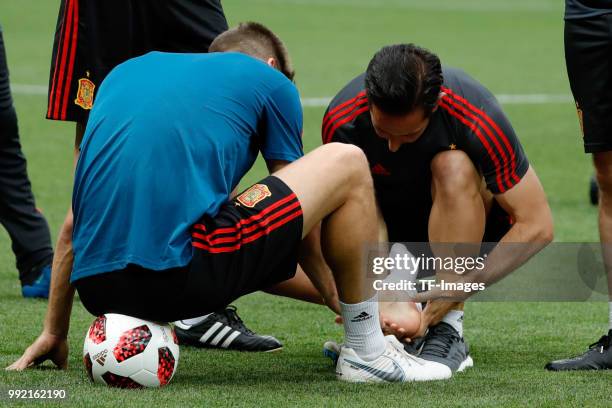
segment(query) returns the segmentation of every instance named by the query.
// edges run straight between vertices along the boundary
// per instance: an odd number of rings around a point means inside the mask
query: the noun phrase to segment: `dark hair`
[[[293,80],[295,73],[287,50],[280,38],[269,29],[260,23],[252,22],[243,22],[237,26],[226,31],[217,36],[209,47],[209,52],[219,52],[234,51],[241,52],[262,60],[272,57],[276,59],[278,63],[278,69],[291,80]]]
[[[384,112],[391,115],[402,115],[410,112],[419,107],[423,108],[427,117],[431,114],[436,105],[443,80],[441,65],[438,57],[429,51],[413,44],[400,44],[383,47],[375,54],[368,66],[365,78],[365,87],[369,102]]]

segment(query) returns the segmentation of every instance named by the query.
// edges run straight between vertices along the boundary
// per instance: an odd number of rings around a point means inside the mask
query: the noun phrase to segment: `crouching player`
[[[481,242],[525,243],[524,250],[509,251],[500,246],[490,253],[485,268],[480,272],[473,271],[464,275],[463,279],[492,283],[514,270],[552,240],[553,227],[551,213],[541,184],[508,120],[492,94],[482,85],[460,70],[441,66],[438,56],[411,43],[383,47],[371,60],[366,72],[353,79],[332,101],[323,119],[322,134],[324,143],[341,142],[359,146],[368,158],[378,204],[387,227],[389,240],[396,242],[428,242],[436,256],[459,255],[448,252],[449,247],[435,243],[472,244],[473,252],[464,255],[478,257]],[[473,364],[463,337],[463,303],[457,302],[466,293],[444,293],[433,291],[422,298],[433,300],[424,309],[416,337],[425,335],[419,357],[442,363],[457,371]],[[404,310],[410,311],[409,304],[392,304],[380,305],[386,317],[400,316]],[[410,322],[405,322],[389,329],[401,332]],[[446,301],[434,300],[444,296]]]
[[[304,267],[324,298],[337,289],[346,335],[346,364],[339,365],[338,378],[348,381],[399,382],[448,378],[452,374],[446,366],[409,355],[395,337],[383,335],[372,291],[367,289],[362,268],[363,242],[376,242],[376,209],[373,187],[365,156],[359,148],[343,144],[329,144],[302,157],[302,112],[298,93],[291,81],[292,75],[281,41],[263,26],[247,23],[220,36],[211,46],[212,51],[238,51],[207,54],[177,54],[153,52],[118,65],[102,84],[87,125],[76,170],[73,197],[74,225],[74,266],[71,274],[54,274],[48,312],[42,334],[10,368],[22,369],[49,358],[60,367],[67,366],[67,335],[74,288],[91,314],[118,313],[156,321],[174,321],[209,313],[239,297],[293,277],[298,260],[309,266],[320,253],[319,243],[323,241],[323,254],[334,276]],[[261,151],[272,174],[229,201],[230,194]]]

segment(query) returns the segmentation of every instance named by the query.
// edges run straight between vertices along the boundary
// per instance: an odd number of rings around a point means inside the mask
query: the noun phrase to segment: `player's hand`
[[[338,315],[340,314],[340,305],[338,296],[336,291],[334,291],[334,293],[323,298],[324,301],[327,307],[332,310],[332,311]]]
[[[437,324],[441,321],[448,312],[448,311],[453,309],[460,304],[460,302],[444,301],[431,301],[426,304],[421,315],[420,327],[411,338],[412,339],[424,336],[426,333],[429,327]]]
[[[470,293],[460,290],[443,290],[439,288],[433,288],[427,291],[418,293],[411,298],[412,302],[423,303],[435,301],[448,302],[454,302],[458,303],[463,302],[469,298],[472,293]]]
[[[59,369],[67,369],[68,349],[68,343],[66,338],[54,335],[43,331],[43,333],[35,340],[33,344],[28,347],[20,358],[5,369],[8,370],[15,370],[20,371],[30,367],[35,366],[47,360],[51,360]]]
[[[425,336],[429,326],[433,324],[433,317],[431,313],[431,309],[428,310],[429,303],[427,305],[421,314],[420,324],[418,329],[415,333],[410,339],[406,339],[408,343],[414,339],[419,338]]]

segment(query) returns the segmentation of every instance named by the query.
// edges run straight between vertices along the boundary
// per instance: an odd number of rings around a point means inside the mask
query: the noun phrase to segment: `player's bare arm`
[[[48,359],[52,360],[58,367],[63,369],[67,368],[68,345],[67,338],[70,322],[70,318],[75,290],[74,286],[69,282],[73,264],[72,238],[73,226],[73,217],[72,208],[69,209],[59,235],[53,260],[49,300],[42,333],[31,346],[27,348],[22,356],[6,369],[13,370],[22,370],[41,363]],[[77,126],[77,133],[74,150],[74,165],[75,167],[79,156],[79,147],[83,134],[83,126]]]
[[[534,170],[531,166],[525,175],[518,184],[511,189],[495,196],[496,200],[514,219],[514,223],[495,249],[489,255],[484,269],[480,271],[476,270],[471,271],[461,276],[460,280],[467,283],[474,282],[482,282],[486,285],[492,284],[502,279],[519,267],[553,240],[553,224],[552,215],[541,184]],[[457,301],[467,298],[470,294],[463,292],[446,292],[434,290],[420,294],[417,299],[422,301],[438,299]],[[520,251],[515,247],[502,245],[516,243],[527,244],[522,246]],[[433,321],[435,316],[427,316]],[[427,312],[432,314],[433,310]]]

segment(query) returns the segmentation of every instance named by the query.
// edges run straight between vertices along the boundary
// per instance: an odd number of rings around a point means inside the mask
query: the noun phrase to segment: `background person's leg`
[[[26,161],[21,149],[19,137],[16,112],[12,100],[9,83],[9,76],[2,33],[0,28],[0,222],[6,229],[10,236],[22,285],[31,286],[40,276],[44,268],[51,264],[52,252],[49,228],[44,217],[36,208],[27,171]],[[39,296],[46,297],[48,293],[48,280],[43,290],[37,292]]]
[[[609,313],[609,330],[612,330],[612,151],[596,153],[593,155],[596,174],[600,192],[599,197],[599,230],[604,264],[608,279]]]
[[[612,369],[612,198],[612,98],[607,90],[612,86],[612,56],[610,52],[612,45],[612,14],[589,18],[565,21],[564,38],[566,65],[571,88],[575,101],[581,127],[585,152],[592,153],[599,190],[599,232],[605,269],[608,276],[609,306],[609,330],[599,340],[589,346],[589,349],[580,356],[549,362],[545,367],[549,370],[557,371],[572,370]]]

